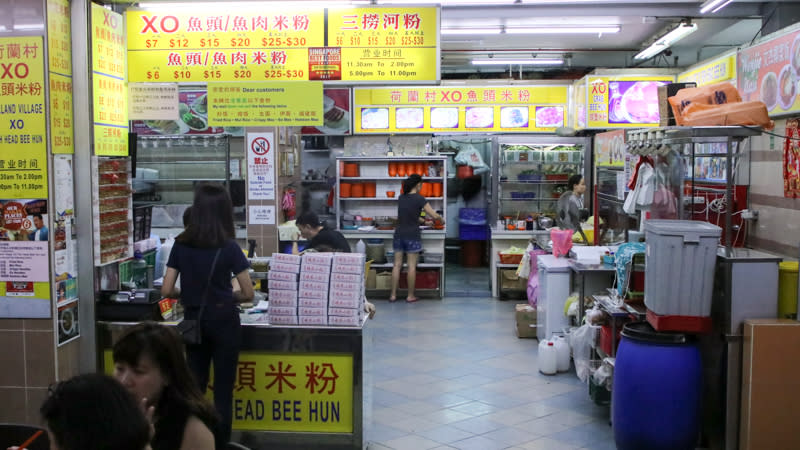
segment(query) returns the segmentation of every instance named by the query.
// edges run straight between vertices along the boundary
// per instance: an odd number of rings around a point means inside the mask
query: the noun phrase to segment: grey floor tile
[[[476,401],[471,401],[473,402],[466,403],[452,407],[450,409],[477,417],[495,412],[499,409],[484,402]]]
[[[474,417],[474,416],[464,413],[450,409],[444,409],[424,415],[423,418],[427,419],[440,424],[449,424],[469,419]]]
[[[503,425],[493,421],[484,417],[474,417],[461,421],[452,423],[451,425],[465,431],[480,435],[503,427]]]
[[[482,436],[476,436],[464,440],[455,442],[450,445],[462,450],[500,450],[508,447],[506,444],[489,439]]]
[[[474,436],[474,434],[448,425],[443,425],[441,426],[417,433],[417,434],[429,439],[445,444],[450,444],[454,442],[466,439]]]
[[[374,423],[369,427],[368,427],[365,433],[365,439],[368,441],[383,442],[402,437],[408,434],[406,431],[396,429],[396,428],[378,423]]]
[[[513,446],[528,442],[540,436],[537,434],[517,428],[511,427],[504,427],[481,435],[486,438],[512,446]]]
[[[439,443],[414,434],[398,438],[381,443],[395,450],[418,450],[429,449],[442,445]]]

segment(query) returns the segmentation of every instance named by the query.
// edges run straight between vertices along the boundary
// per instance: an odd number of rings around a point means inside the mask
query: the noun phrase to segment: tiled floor
[[[365,353],[365,384],[372,387],[365,391],[365,433],[369,449],[419,450],[452,448],[469,450],[518,449],[614,449],[613,435],[608,423],[608,408],[595,406],[588,396],[588,388],[578,380],[573,372],[551,376],[540,375],[537,368],[537,341],[533,339],[518,339],[514,332],[513,312],[515,301],[501,302],[488,297],[484,270],[464,275],[448,274],[448,286],[457,285],[459,295],[449,295],[441,301],[425,300],[412,304],[401,301],[393,303],[375,299],[378,312],[365,331],[367,346]]]

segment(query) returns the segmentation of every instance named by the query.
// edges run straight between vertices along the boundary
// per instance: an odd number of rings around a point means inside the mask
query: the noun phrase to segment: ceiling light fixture
[[[700,13],[705,14],[709,12],[713,13],[717,12],[726,6],[734,0],[708,0],[702,4],[700,8]]]
[[[648,59],[662,52],[680,40],[697,30],[697,24],[684,22],[678,25],[677,27],[658,39],[647,48],[639,53],[633,58],[637,59]]]
[[[548,58],[508,59],[483,58],[479,59],[472,59],[472,65],[561,65],[564,61],[560,58]]]
[[[188,9],[204,11],[230,10],[241,8],[258,8],[263,6],[263,2],[251,1],[232,1],[212,2],[208,1],[192,2],[187,1],[185,2],[143,2],[139,3],[138,8],[153,11],[185,10]],[[296,6],[302,8],[315,8],[359,6],[364,6],[372,4],[370,0],[346,0],[330,1],[308,0],[300,0],[295,2]]]
[[[503,30],[499,27],[480,27],[478,28],[441,28],[440,32],[442,36],[443,35],[462,35],[485,34],[501,34]]]
[[[516,0],[440,0],[437,2],[443,6],[467,6],[500,5],[506,5],[510,6],[519,2]],[[413,4],[417,5],[426,3],[419,0],[379,0],[375,3],[382,4]]]
[[[510,34],[576,34],[619,33],[622,27],[614,25],[612,26],[588,26],[584,27],[576,26],[563,26],[541,27],[505,27],[505,33]]]

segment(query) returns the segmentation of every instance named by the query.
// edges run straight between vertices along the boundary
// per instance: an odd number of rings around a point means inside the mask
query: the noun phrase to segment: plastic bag
[[[536,249],[529,252],[530,262],[530,273],[527,285],[527,291],[528,303],[535,308],[538,302],[539,285],[538,270],[538,255],[547,254],[546,250]]]
[[[469,145],[461,150],[455,157],[455,161],[456,165],[467,165],[474,168],[473,174],[476,175],[486,171],[489,169],[483,160],[481,154],[473,146]]]
[[[572,240],[573,230],[564,230],[553,228],[550,231],[550,236],[553,242],[553,255],[556,257],[562,256],[567,256],[572,246]]]
[[[574,361],[578,378],[583,382],[587,382],[593,370],[591,358],[593,349],[595,345],[600,327],[586,324],[574,330],[570,333],[570,346],[572,349]]]
[[[612,387],[613,375],[613,370],[609,362],[604,359],[600,367],[591,375],[593,380],[596,385],[605,387],[606,389],[610,391]]]

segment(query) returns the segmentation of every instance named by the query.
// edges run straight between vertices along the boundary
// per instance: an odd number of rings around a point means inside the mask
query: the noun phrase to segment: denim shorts
[[[422,250],[422,244],[421,240],[415,239],[393,239],[393,248],[396,252],[401,251],[407,253],[420,253]]]

